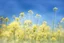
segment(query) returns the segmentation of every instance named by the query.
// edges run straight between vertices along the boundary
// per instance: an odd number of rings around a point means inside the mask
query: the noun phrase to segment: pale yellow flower
[[[35,14],[37,15],[34,17],[39,18],[42,16],[40,14]]]
[[[16,28],[16,29],[20,28],[20,23],[16,21],[12,21],[14,22],[11,22],[8,26],[9,29],[13,29]]]
[[[28,11],[29,14],[33,14],[33,11],[31,10]]]
[[[61,22],[64,22],[64,18],[62,18]]]
[[[17,17],[14,19],[17,21],[21,20]]]
[[[7,18],[6,16],[5,21],[8,22],[9,20],[8,16]]]
[[[47,31],[51,30],[50,29],[50,27],[49,26],[45,26],[44,30]]]
[[[32,21],[30,20],[25,20],[24,23],[26,25],[31,25],[32,23]]]
[[[56,7],[54,7],[53,10],[56,11],[59,9]]]
[[[21,12],[20,15],[20,17],[24,17],[24,12]]]
[[[51,38],[52,41],[56,41],[56,38],[54,37]]]
[[[2,24],[2,27],[4,28],[8,27],[4,24]]]
[[[9,31],[4,31],[2,34],[2,36],[7,37],[11,37],[11,32]]]
[[[23,39],[24,37],[24,31],[21,29],[17,29],[15,32],[15,36],[20,39]]]

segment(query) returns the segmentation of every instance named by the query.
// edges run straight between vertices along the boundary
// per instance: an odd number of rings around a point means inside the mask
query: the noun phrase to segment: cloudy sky
[[[0,0],[0,16],[8,17],[11,18],[13,14],[14,15],[19,15],[20,12],[24,12],[27,13],[29,9],[30,10],[33,10],[35,16],[36,13],[37,15],[37,13],[42,15],[41,21],[45,20],[50,23],[51,23],[52,19],[53,21],[54,15],[53,8],[56,7],[58,8],[56,15],[56,22],[59,22],[61,19],[62,18],[64,17],[64,0]]]

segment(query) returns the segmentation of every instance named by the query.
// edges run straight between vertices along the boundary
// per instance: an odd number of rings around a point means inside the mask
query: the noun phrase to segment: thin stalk
[[[15,27],[13,32],[14,38],[13,36],[14,40],[14,43],[16,43],[15,33],[16,29]]]
[[[54,12],[54,16],[53,27],[53,32],[56,26],[55,22],[56,20],[56,12]]]

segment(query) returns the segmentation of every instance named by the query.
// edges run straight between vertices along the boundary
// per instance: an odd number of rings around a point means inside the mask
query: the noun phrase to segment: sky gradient
[[[58,10],[56,14],[56,22],[59,22],[61,19],[62,18],[64,17],[64,0],[0,0],[0,16],[9,17],[11,20],[12,16],[13,15],[14,15],[18,16],[20,12],[25,12],[27,15],[28,10],[33,10],[34,14],[34,15],[38,13],[38,14],[42,15],[42,17],[40,21],[46,20],[48,23],[53,23],[51,21],[53,20],[54,16],[53,8],[56,7],[58,8]],[[34,18],[33,17],[33,19],[34,19]]]

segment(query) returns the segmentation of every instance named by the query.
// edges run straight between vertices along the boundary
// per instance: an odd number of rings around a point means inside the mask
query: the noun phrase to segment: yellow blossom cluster
[[[1,25],[0,30],[0,40],[4,39],[2,40],[5,41],[3,40],[8,41],[4,43],[11,43],[9,42],[14,43],[46,43],[44,42],[49,43],[53,43],[51,42],[56,43],[54,42],[60,43],[64,43],[64,28],[61,23],[60,25],[59,23],[58,27],[57,27],[53,30],[51,27],[51,25],[50,27],[46,21],[42,21],[44,22],[40,25],[36,24],[34,24],[31,20],[27,20],[23,21],[23,24],[20,20],[19,17],[15,17],[14,15],[14,19],[16,19],[7,25],[8,24],[1,24],[0,27]],[[19,16],[24,17],[24,12],[23,12],[19,14],[21,15]],[[31,10],[27,12],[31,13],[29,14],[33,14],[33,12]],[[61,20],[63,24],[64,21],[64,18]],[[41,16],[37,14],[37,17]],[[8,20],[8,18],[5,19]]]

